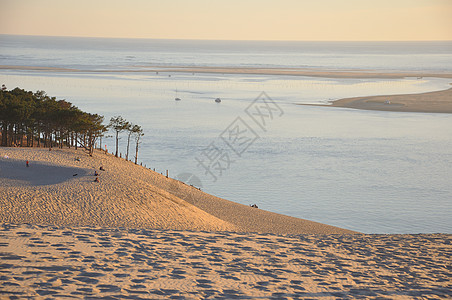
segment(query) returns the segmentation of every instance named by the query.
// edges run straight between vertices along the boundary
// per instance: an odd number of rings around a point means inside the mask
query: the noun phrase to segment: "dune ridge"
[[[285,234],[309,234],[355,233],[352,231],[314,222],[286,216],[253,208],[209,195],[195,188],[135,164],[97,150],[91,158],[81,150],[65,149],[21,148],[0,148],[0,222],[18,224],[26,223],[62,226],[90,226],[187,230],[250,232]],[[100,182],[94,182],[94,172],[98,172]],[[30,168],[25,165],[26,159],[30,161]],[[106,171],[99,171],[101,165]]]

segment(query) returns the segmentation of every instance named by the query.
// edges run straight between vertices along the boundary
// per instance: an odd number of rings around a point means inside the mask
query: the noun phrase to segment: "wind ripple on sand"
[[[216,298],[227,299],[238,298],[242,299],[261,298],[269,299],[308,298],[316,297],[349,299],[362,298],[418,299],[424,298],[433,299],[447,298],[452,292],[451,278],[452,236],[443,234],[413,235],[309,235],[281,236],[268,234],[216,233],[162,230],[86,228],[60,228],[49,226],[14,225],[4,224],[0,228],[0,297],[36,298],[41,296],[50,299],[85,297],[92,299],[99,297],[115,298],[152,299],[178,298],[183,299]]]

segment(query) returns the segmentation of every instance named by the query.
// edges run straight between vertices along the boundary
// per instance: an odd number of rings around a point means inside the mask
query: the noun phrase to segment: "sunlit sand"
[[[363,97],[348,98],[332,102],[331,106],[336,107],[352,108],[356,109],[388,111],[411,112],[442,113],[452,113],[452,88],[447,90],[416,94],[392,95],[387,95]]]
[[[408,298],[420,296],[442,297],[449,294],[451,235],[364,235],[340,228],[281,215],[235,203],[206,194],[199,190],[145,168],[101,152],[95,152],[91,158],[80,150],[0,148],[0,246],[2,289],[2,296],[59,298],[103,296],[108,297],[130,296],[139,299],[177,297],[206,298],[357,297],[384,296],[392,298]],[[98,173],[99,182],[94,182],[94,172]]]
[[[352,233],[348,230],[256,209],[209,195],[193,187],[140,166],[99,151],[92,158],[78,149],[53,150],[32,148],[0,148],[0,161],[1,165],[0,178],[0,221],[11,223],[49,224],[61,226],[91,226],[141,228],[155,228],[185,230],[230,231],[272,233],[283,234],[320,233]],[[97,171],[99,182],[94,182]],[[25,166],[28,159],[29,167]],[[100,170],[101,165],[106,171]]]

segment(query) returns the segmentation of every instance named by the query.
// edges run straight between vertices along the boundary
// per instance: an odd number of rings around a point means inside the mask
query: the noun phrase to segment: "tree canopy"
[[[114,131],[115,131],[116,137],[116,147],[115,156],[118,157],[118,155],[119,133],[120,133],[125,130],[129,130],[127,129],[130,128],[130,123],[124,119],[120,116],[115,116],[110,119],[109,127]]]
[[[100,115],[84,112],[66,100],[58,100],[54,97],[49,97],[44,91],[32,92],[17,88],[9,91],[3,88],[0,91],[0,110],[1,146],[32,146],[56,147],[71,146],[76,147],[80,146],[86,149],[91,155],[94,150],[94,146],[97,138],[107,131],[107,127],[102,124],[104,117]]]

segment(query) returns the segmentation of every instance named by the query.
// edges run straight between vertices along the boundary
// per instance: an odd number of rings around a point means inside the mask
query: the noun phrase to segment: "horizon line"
[[[423,40],[351,40],[353,39],[347,40],[300,40],[270,39],[224,39],[190,38],[163,38],[141,37],[118,37],[96,36],[90,36],[66,35],[68,36],[60,35],[52,35],[30,34],[22,34],[0,33],[0,36],[13,36],[36,37],[44,37],[67,38],[82,38],[105,39],[118,39],[141,40],[174,40],[197,41],[230,41],[257,42],[452,42],[452,39],[448,40],[441,39]]]

